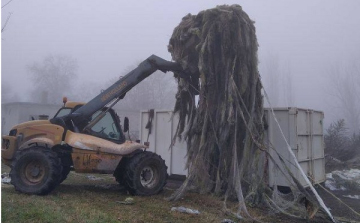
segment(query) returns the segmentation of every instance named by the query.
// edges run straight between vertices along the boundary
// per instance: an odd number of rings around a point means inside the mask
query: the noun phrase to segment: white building
[[[35,120],[39,119],[39,116],[46,115],[44,116],[53,117],[62,105],[57,105],[43,104],[24,102],[14,102],[12,103],[6,103],[2,104],[1,109],[1,135],[8,134],[8,133],[14,125],[35,119]]]

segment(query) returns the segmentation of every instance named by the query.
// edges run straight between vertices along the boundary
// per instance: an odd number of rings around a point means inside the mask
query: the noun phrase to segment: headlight
[[[17,129],[13,129],[9,132],[9,136],[16,136],[17,132]]]

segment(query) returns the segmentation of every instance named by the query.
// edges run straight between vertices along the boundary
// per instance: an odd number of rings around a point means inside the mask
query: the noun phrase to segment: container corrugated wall
[[[154,116],[152,121],[152,125],[151,134],[149,134],[149,130],[145,128],[149,120],[149,111],[142,111],[140,117],[141,128],[140,131],[140,139],[142,143],[149,142],[150,146],[148,150],[156,153],[162,157],[165,161],[168,168],[168,175],[187,175],[187,170],[185,169],[186,159],[186,144],[184,141],[180,142],[177,138],[175,145],[170,149],[171,142],[175,134],[177,126],[178,119],[177,115],[173,116],[173,111],[155,111]]]
[[[315,183],[325,182],[325,161],[324,157],[323,122],[324,116],[323,112],[308,109],[292,108],[275,108],[274,111],[276,116],[288,142],[305,173],[313,179]],[[177,126],[178,116],[172,117],[173,111],[155,111],[152,123],[152,130],[151,135],[146,127],[149,120],[149,111],[142,111],[140,117],[140,138],[141,142],[150,142],[150,146],[149,150],[161,155],[168,167],[168,174],[187,175],[187,170],[185,169],[186,159],[186,143],[177,141],[173,147],[169,148]],[[299,172],[291,161],[292,159],[278,127],[274,119],[270,113],[269,109],[265,109],[265,116],[267,121],[268,127],[265,138],[265,142],[270,144],[277,150],[269,149],[270,154],[275,157],[278,152],[287,163],[287,166],[301,183],[302,185],[307,186]],[[269,185],[289,186],[288,180],[283,175],[280,170],[274,169],[274,164],[269,159]]]
[[[275,115],[284,134],[290,146],[305,174],[310,177],[311,181],[315,183],[320,183],[325,181],[325,167],[324,150],[323,127],[323,122],[324,116],[323,112],[308,109],[292,108],[275,108],[274,111]],[[269,150],[270,153],[278,162],[279,160],[277,153],[279,153],[286,164],[286,165],[303,186],[308,186],[302,177],[300,172],[296,167],[281,133],[276,122],[272,115],[270,109],[265,109],[265,116],[269,127],[266,133],[266,142],[274,148]],[[273,162],[269,159],[269,185],[289,186],[289,182],[282,172],[286,172],[285,168],[276,169]]]

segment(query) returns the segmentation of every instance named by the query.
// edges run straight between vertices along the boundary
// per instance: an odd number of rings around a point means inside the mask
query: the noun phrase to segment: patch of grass
[[[2,195],[1,199],[2,209],[2,222],[87,222],[122,222],[126,223],[155,222],[220,222],[225,216],[217,209],[221,208],[221,201],[205,195],[189,194],[179,201],[175,202],[169,202],[165,200],[173,191],[165,188],[163,192],[157,195],[148,197],[133,196],[135,203],[132,205],[125,205],[117,203],[117,201],[123,201],[129,196],[111,175],[87,174],[80,174],[71,172],[68,178],[52,192],[48,195],[44,196],[27,195],[17,192],[12,185],[2,184]],[[171,207],[183,206],[201,211],[201,215],[193,215],[182,213],[172,212]],[[11,171],[8,167],[2,165],[2,173]],[[92,175],[102,180],[91,180],[86,176]]]
[[[143,197],[137,196],[133,197],[135,203],[131,205],[125,205],[117,203],[117,201],[122,201],[131,196],[126,193],[123,187],[119,186],[115,180],[111,175],[87,174],[80,174],[71,172],[68,178],[52,192],[48,195],[44,196],[27,195],[15,191],[13,185],[2,184],[1,209],[1,222],[30,223],[51,222],[69,222],[90,223],[105,222],[138,223],[159,222],[168,223],[197,222],[201,223],[216,222],[220,222],[225,218],[234,220],[236,223],[236,219],[228,215],[222,210],[223,202],[220,198],[208,195],[203,195],[192,193],[187,193],[181,200],[174,202],[167,201],[164,199],[172,194],[173,190],[165,187],[164,191],[157,195],[148,197]],[[265,222],[307,222],[305,221],[290,219],[288,217],[271,214],[269,210],[253,209],[249,209],[250,214]],[[172,207],[178,207],[180,206],[200,210],[200,215],[194,215],[170,211]],[[5,172],[9,173],[10,169],[2,164],[2,173]],[[92,175],[102,180],[91,180],[86,176]],[[230,208],[236,212],[236,203],[230,203]]]

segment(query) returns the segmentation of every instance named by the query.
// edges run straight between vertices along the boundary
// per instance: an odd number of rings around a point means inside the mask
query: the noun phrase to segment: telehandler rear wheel
[[[124,176],[125,185],[130,194],[135,195],[147,196],[159,193],[162,190],[166,183],[167,177],[167,167],[164,160],[160,156],[156,154],[151,152],[146,151],[137,154],[130,158],[127,163]]]
[[[59,183],[61,176],[62,171],[62,167],[61,162],[56,153],[50,150],[43,147],[37,146],[17,152],[15,159],[12,163],[11,171],[10,172],[11,182],[14,186],[17,191],[28,194],[45,195],[52,191]]]

